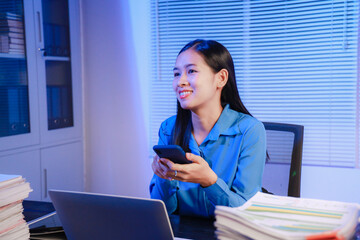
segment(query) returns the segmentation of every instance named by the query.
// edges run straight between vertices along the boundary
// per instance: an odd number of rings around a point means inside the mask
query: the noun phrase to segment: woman
[[[265,130],[262,123],[251,116],[241,101],[237,88],[233,60],[227,49],[218,42],[210,40],[194,40],[183,47],[177,57],[174,70],[173,88],[177,97],[177,115],[169,118],[162,123],[159,132],[159,145],[165,145],[174,144],[179,145],[185,150],[187,159],[193,162],[189,164],[176,164],[167,159],[155,156],[152,165],[154,175],[150,184],[151,197],[165,202],[169,214],[176,213],[183,215],[210,217],[214,215],[215,205],[223,205],[233,207],[240,206],[261,189],[261,183],[266,154],[266,143]]]

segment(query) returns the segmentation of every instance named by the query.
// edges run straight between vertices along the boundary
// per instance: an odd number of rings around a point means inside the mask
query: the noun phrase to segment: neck
[[[199,145],[200,145],[209,133],[219,118],[222,112],[223,108],[220,103],[217,107],[214,107],[210,109],[203,109],[199,111],[193,112],[191,114],[193,128],[193,132],[195,139]]]

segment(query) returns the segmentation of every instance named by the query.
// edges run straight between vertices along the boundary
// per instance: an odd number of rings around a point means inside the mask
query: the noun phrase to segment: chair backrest
[[[264,188],[271,193],[278,195],[300,197],[301,171],[302,158],[303,140],[304,126],[299,125],[279,123],[263,122],[266,131],[267,139],[267,156],[263,178],[263,188]]]

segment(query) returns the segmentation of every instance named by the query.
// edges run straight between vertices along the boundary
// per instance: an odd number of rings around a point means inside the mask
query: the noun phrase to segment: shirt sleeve
[[[232,207],[240,206],[244,203],[259,191],[261,190],[262,181],[262,177],[266,156],[266,135],[263,123],[259,122],[245,132],[238,162],[236,174],[234,180],[230,186],[222,179],[219,177],[216,183],[206,188],[203,188],[210,202],[214,205],[222,205]]]
[[[163,201],[165,203],[168,214],[171,214],[176,211],[177,207],[177,201],[176,192],[178,188],[178,184],[179,184],[177,180],[172,180],[172,181],[165,179],[163,179],[154,174],[150,183],[150,195],[152,199],[159,199]],[[162,124],[159,131],[159,140],[158,144],[161,145],[168,145],[168,141],[166,136],[164,135],[163,130],[164,124]]]

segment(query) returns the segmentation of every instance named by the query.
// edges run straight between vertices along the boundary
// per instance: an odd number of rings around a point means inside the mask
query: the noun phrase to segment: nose
[[[178,84],[176,84],[180,87],[187,86],[189,85],[189,82],[188,82],[186,74],[182,74],[178,80]]]

